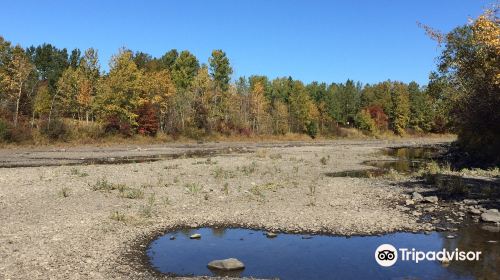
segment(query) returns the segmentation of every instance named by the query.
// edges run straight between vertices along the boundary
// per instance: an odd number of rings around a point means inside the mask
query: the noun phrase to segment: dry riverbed
[[[245,143],[218,143],[206,144],[100,148],[81,148],[29,150],[1,150],[0,157],[2,164],[12,168],[0,168],[0,279],[71,279],[150,278],[159,276],[145,268],[143,251],[148,241],[158,233],[177,227],[232,226],[263,229],[273,231],[320,233],[343,235],[369,235],[399,231],[429,231],[435,229],[435,225],[421,220],[402,206],[408,198],[408,189],[382,178],[335,178],[324,175],[329,172],[368,168],[361,162],[381,158],[380,149],[393,146],[435,144],[451,140],[442,138],[419,139],[393,141],[373,140],[360,141],[346,140],[307,143],[297,142],[257,144]],[[87,164],[111,161],[140,156],[144,162],[121,164]],[[71,165],[43,166],[54,162]],[[84,158],[93,158],[92,162],[86,162]]]

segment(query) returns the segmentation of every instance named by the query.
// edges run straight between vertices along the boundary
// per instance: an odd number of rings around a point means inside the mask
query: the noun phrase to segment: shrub
[[[128,137],[132,135],[132,127],[130,123],[126,121],[122,120],[122,119],[115,115],[116,116],[109,116],[106,121],[104,129],[105,133],[116,134],[120,134]]]
[[[47,137],[52,140],[65,140],[68,138],[69,132],[68,128],[64,122],[64,121],[58,118],[54,118],[49,123],[48,120],[46,120],[42,121],[39,126],[39,132],[43,135]]]
[[[12,137],[10,125],[5,120],[1,119],[0,120],[0,141],[4,142],[8,142],[11,141],[11,135]]]
[[[361,130],[366,131],[372,134],[376,134],[378,131],[376,123],[372,118],[368,110],[364,109],[357,113],[355,120],[356,124]]]
[[[159,123],[157,115],[157,111],[153,105],[149,103],[146,103],[139,108],[137,112],[138,117],[137,120],[138,127],[137,130],[139,134],[145,135],[152,136],[156,135],[157,131],[158,131]]]
[[[381,107],[377,105],[373,105],[366,108],[366,109],[370,116],[372,120],[374,120],[376,126],[379,131],[383,131],[388,129],[388,117],[385,113],[382,107]]]
[[[318,126],[316,122],[314,121],[310,121],[306,123],[306,132],[310,137],[314,139],[317,136],[318,132]]]

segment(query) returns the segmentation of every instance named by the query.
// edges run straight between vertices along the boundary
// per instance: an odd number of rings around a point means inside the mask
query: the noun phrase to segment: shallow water
[[[487,231],[475,225],[461,229],[457,232],[452,233],[456,238],[450,240],[445,237],[451,233],[434,233],[428,234],[397,233],[380,236],[354,237],[346,237],[315,235],[308,239],[304,239],[304,235],[290,234],[280,234],[275,238],[267,238],[262,231],[243,229],[224,229],[208,228],[180,230],[163,235],[152,242],[148,248],[147,252],[151,265],[158,271],[166,274],[208,276],[222,275],[288,279],[500,279],[500,244],[487,241],[500,241],[500,235],[494,226]],[[394,266],[387,268],[379,266],[375,260],[374,254],[377,247],[385,243],[393,244],[396,248],[413,248],[424,251],[447,249],[452,250],[458,247],[463,250],[482,251],[482,257],[478,262],[472,261],[452,262],[446,267],[435,261],[424,261],[419,263],[398,261]],[[230,258],[237,258],[247,265],[244,270],[223,274],[208,269],[206,265],[212,260]],[[199,233],[203,236],[198,240],[189,239],[190,234]],[[175,235],[175,240],[169,239]]]
[[[395,157],[395,160],[371,160],[363,162],[364,165],[375,167],[371,169],[356,170],[352,170],[326,173],[327,176],[332,177],[342,177],[365,178],[377,177],[385,175],[392,170],[402,174],[408,174],[416,171],[427,163],[436,158],[440,152],[438,148],[434,147],[397,147],[383,150],[381,154],[388,156]]]

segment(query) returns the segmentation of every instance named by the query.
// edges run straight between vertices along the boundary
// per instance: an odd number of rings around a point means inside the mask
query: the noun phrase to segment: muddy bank
[[[439,144],[444,139],[418,139],[398,141],[332,141],[315,144],[305,143],[276,143],[262,144],[236,143],[226,144],[222,143],[195,145],[198,150],[213,148],[230,152],[200,157],[180,157],[140,163],[98,165],[48,166],[0,169],[0,219],[3,225],[0,229],[0,278],[10,279],[31,278],[73,279],[80,278],[106,279],[115,278],[154,278],[150,271],[138,269],[139,263],[130,262],[126,255],[133,254],[138,240],[176,226],[191,227],[222,225],[290,232],[328,233],[346,236],[353,235],[371,235],[389,232],[435,230],[435,224],[423,220],[398,207],[407,199],[408,190],[383,179],[327,177],[324,173],[366,168],[361,162],[383,158],[378,152],[382,148],[405,145]],[[193,147],[149,146],[145,147],[120,147],[109,149],[76,148],[63,151],[0,151],[3,162],[29,161],[33,158],[75,158],[97,154],[107,157],[138,155],[151,156],[169,149],[185,152]],[[236,148],[248,151],[240,154]],[[29,158],[19,154],[29,152]]]

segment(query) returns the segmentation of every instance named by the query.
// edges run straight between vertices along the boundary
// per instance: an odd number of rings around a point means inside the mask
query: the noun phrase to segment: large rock
[[[496,212],[492,212],[488,211],[489,212],[482,213],[481,216],[481,220],[485,222],[500,223],[500,213]]]
[[[215,260],[208,263],[208,268],[213,269],[229,271],[236,270],[240,270],[245,268],[245,266],[242,262],[235,258],[228,258],[230,259],[219,260]]]

